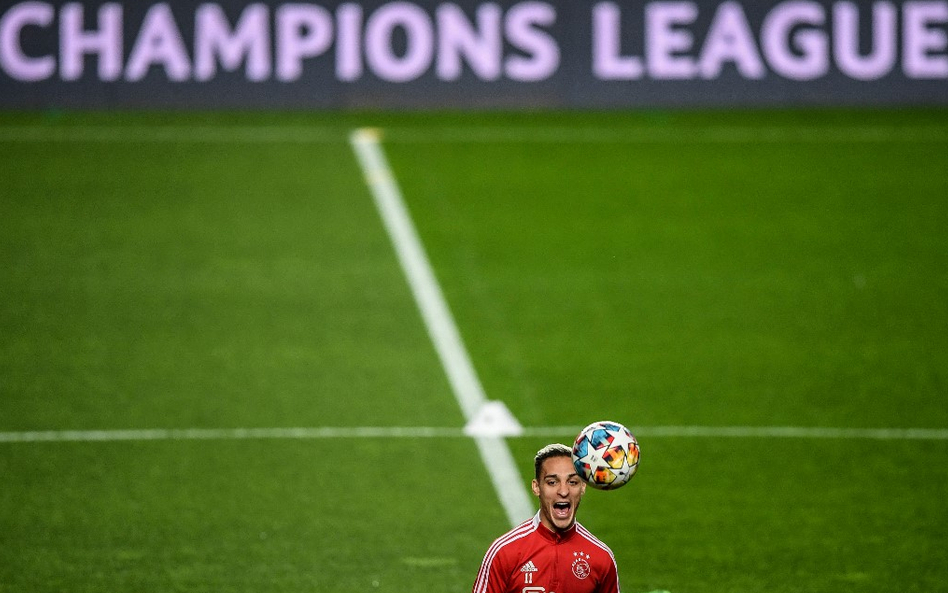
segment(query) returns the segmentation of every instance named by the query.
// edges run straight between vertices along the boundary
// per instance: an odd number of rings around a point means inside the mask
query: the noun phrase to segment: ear
[[[540,493],[539,483],[536,479],[532,479],[532,490],[535,496],[539,497]]]
[[[580,493],[581,497],[585,495],[587,483],[585,481],[581,483]]]

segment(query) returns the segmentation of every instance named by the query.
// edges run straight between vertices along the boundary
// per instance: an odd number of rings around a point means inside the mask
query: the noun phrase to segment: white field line
[[[584,126],[531,127],[527,126],[436,126],[410,126],[386,128],[386,141],[396,143],[504,143],[517,142],[543,144],[574,143],[659,144],[738,144],[803,143],[826,144],[849,143],[948,143],[948,127],[940,126],[758,126],[697,126],[692,129],[670,128],[658,125],[604,127]],[[316,144],[345,142],[348,133],[345,129],[328,126],[248,125],[148,125],[134,124],[125,126],[84,124],[72,126],[34,124],[5,126],[0,123],[0,143],[58,143],[80,142],[103,143],[177,143]]]
[[[347,130],[339,128],[308,126],[261,126],[203,125],[189,126],[156,124],[144,125],[114,126],[110,125],[50,126],[34,125],[6,126],[0,125],[0,142],[15,143],[69,143],[73,142],[104,143],[185,143],[208,144],[230,143],[253,144],[317,144],[346,142]]]
[[[948,440],[948,429],[931,428],[856,428],[822,427],[767,426],[645,426],[629,428],[637,437],[656,438],[670,437],[675,438],[756,438],[768,439],[779,438],[856,440],[860,439],[877,440]],[[563,426],[559,427],[524,427],[522,437],[548,437],[556,435],[576,435],[582,428],[578,426]]]
[[[310,440],[348,438],[469,438],[461,427],[364,427],[351,427],[223,428],[157,429],[83,430],[0,432],[0,443],[84,442],[222,440]],[[875,428],[740,426],[631,426],[630,430],[639,438],[737,438],[760,439],[835,439],[839,440],[938,441],[948,440],[948,429],[928,428]],[[571,440],[582,428],[578,426],[525,427],[520,438],[556,438]]]
[[[470,422],[488,401],[441,290],[381,146],[378,132],[370,129],[357,129],[351,134],[350,141],[398,258],[459,405],[466,420]],[[474,436],[477,446],[512,527],[532,515],[533,509],[508,446],[501,436]]]
[[[623,127],[619,125],[614,128],[592,127],[434,127],[426,128],[398,127],[386,128],[386,141],[394,143],[527,143],[546,144],[573,143],[656,144],[739,144],[806,143],[824,144],[853,143],[948,143],[948,127],[888,126],[819,126],[809,127],[697,126],[692,129],[672,128],[661,126]]]
[[[352,133],[351,142],[385,227],[388,232],[412,292],[466,420],[472,419],[487,399],[466,350],[400,192],[380,145],[377,131],[361,129]]]
[[[433,427],[291,427],[287,428],[235,428],[147,429],[41,431],[25,432],[0,432],[0,442],[44,442],[147,441],[226,440],[304,440],[346,438],[423,438],[464,436],[461,428]]]

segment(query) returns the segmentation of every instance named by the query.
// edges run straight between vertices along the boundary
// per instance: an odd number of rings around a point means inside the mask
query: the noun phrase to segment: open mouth
[[[568,518],[570,513],[571,507],[571,503],[564,501],[560,501],[553,504],[553,511],[554,515],[558,518]]]

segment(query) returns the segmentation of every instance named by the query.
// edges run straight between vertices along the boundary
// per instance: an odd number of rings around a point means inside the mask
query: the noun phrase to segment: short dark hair
[[[545,446],[538,451],[535,457],[535,477],[539,482],[540,476],[541,468],[545,460],[554,457],[571,457],[572,453],[572,449],[566,445],[558,443],[554,443]]]

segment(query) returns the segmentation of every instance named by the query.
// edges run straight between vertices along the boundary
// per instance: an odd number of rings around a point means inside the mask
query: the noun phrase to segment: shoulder
[[[535,521],[531,519],[520,524],[494,540],[492,544],[485,555],[485,563],[499,554],[516,549],[518,544],[531,535],[536,529]]]
[[[614,564],[615,560],[615,556],[609,546],[593,534],[578,522],[576,524],[576,532],[578,536],[588,541],[597,549],[603,552]]]
[[[614,554],[608,545],[591,533],[588,529],[577,523],[577,535],[590,544],[587,558],[591,565],[593,572],[597,574],[600,581],[600,591],[605,591],[616,593],[620,590],[618,578],[618,568]]]
[[[507,532],[495,540],[486,552],[473,588],[474,593],[481,593],[490,590],[496,590],[497,584],[506,582],[506,575],[516,566],[522,550],[522,542],[536,531],[532,520],[523,523]]]

